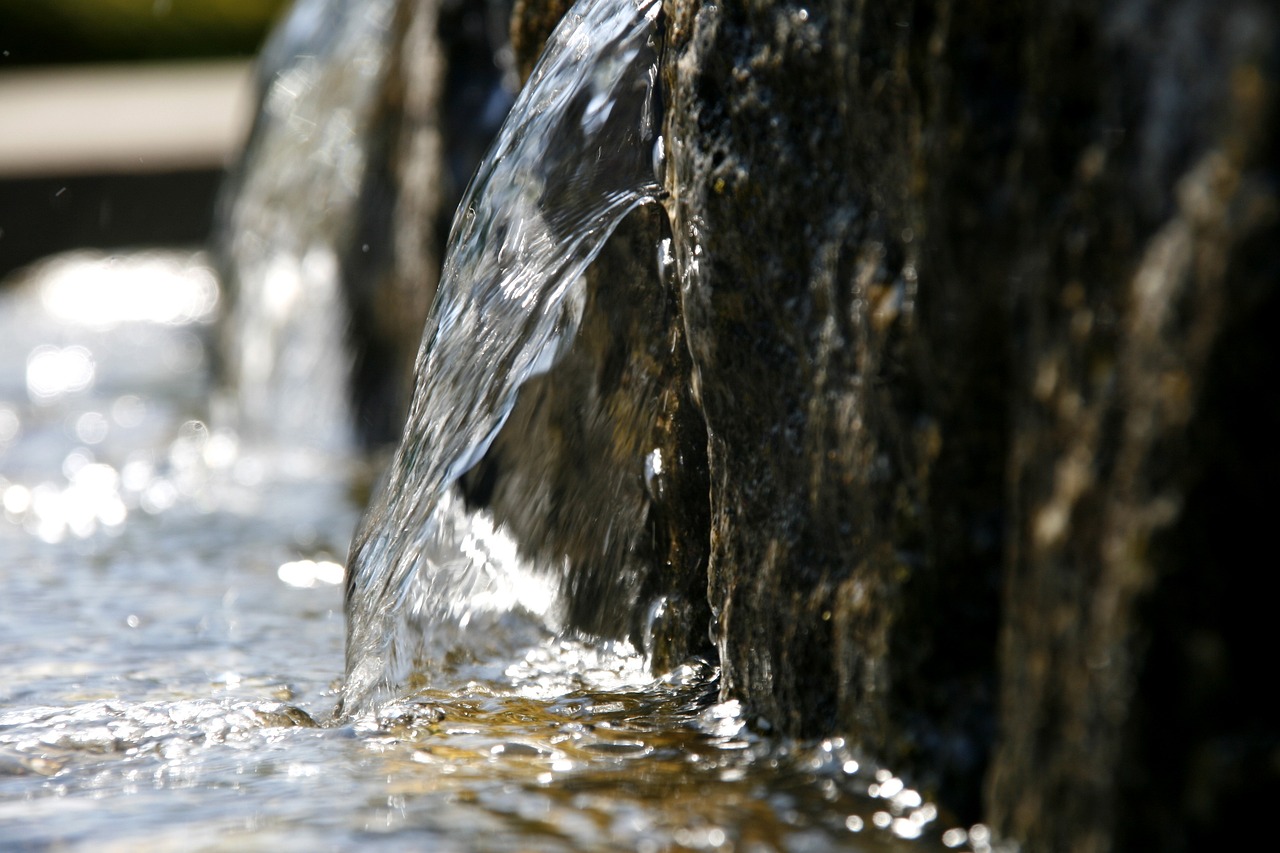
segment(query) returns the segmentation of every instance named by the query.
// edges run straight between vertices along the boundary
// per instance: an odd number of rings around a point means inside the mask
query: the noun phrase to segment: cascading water
[[[327,412],[320,404],[260,416],[267,435],[244,435],[253,453],[207,423],[217,282],[199,254],[59,258],[0,288],[0,648],[0,847],[7,849],[465,849],[574,851],[607,849],[904,850],[989,847],[986,829],[933,831],[939,812],[919,791],[838,739],[802,744],[754,735],[738,702],[715,703],[715,668],[690,661],[655,679],[641,656],[551,636],[562,606],[560,565],[530,564],[491,513],[465,506],[456,480],[475,459],[525,435],[515,428],[538,397],[524,392],[557,382],[589,357],[601,312],[636,294],[633,284],[601,301],[603,262],[581,274],[623,213],[657,195],[651,160],[659,113],[654,77],[657,0],[589,0],[572,12],[467,198],[421,367],[413,419],[385,490],[359,534],[351,583],[346,716],[325,722],[342,653],[338,551],[355,521],[359,460],[340,450],[279,477],[280,440],[311,441],[297,417]],[[266,111],[240,184],[246,191],[229,236],[261,273],[274,256],[290,276],[257,296],[290,296],[308,256],[325,275],[296,309],[323,295],[352,202],[351,184],[302,180],[304,156],[341,179],[371,156],[364,116],[388,21],[385,0],[302,0],[265,64],[284,73],[264,78]],[[341,368],[337,313],[312,330],[281,323],[284,301],[248,298],[234,322],[281,340],[326,347]],[[438,659],[461,646],[441,679],[362,714],[421,658]],[[679,458],[637,452],[634,477],[656,493]],[[607,503],[585,537],[614,533]],[[266,144],[284,119],[302,136]],[[645,292],[644,312],[666,296]]]
[[[379,88],[387,60],[396,0],[350,3],[343,0],[301,0],[267,46],[261,61],[262,110],[237,173],[225,189],[220,220],[220,252],[234,298],[223,328],[226,378],[234,393],[232,420],[241,436],[255,442],[329,452],[347,449],[352,439],[348,405],[350,361],[345,354],[347,319],[340,279],[341,252],[355,222]]]
[[[363,522],[352,547],[347,594],[347,669],[341,709],[355,713],[403,683],[413,668],[437,664],[467,641],[521,643],[529,623],[554,627],[559,609],[553,566],[526,566],[484,513],[469,514],[454,490],[455,482],[481,458],[509,416],[521,385],[550,368],[571,343],[582,311],[582,275],[623,216],[659,193],[653,158],[661,122],[656,81],[658,0],[585,0],[566,15],[466,194],[455,219],[438,295],[418,359],[416,387],[406,433],[392,463],[387,481]]]

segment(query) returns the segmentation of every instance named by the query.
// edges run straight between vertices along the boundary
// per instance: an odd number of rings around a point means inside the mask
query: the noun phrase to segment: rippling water
[[[208,423],[207,331],[219,295],[201,255],[172,254],[67,257],[0,291],[0,554],[0,661],[0,849],[38,850],[405,849],[476,850],[716,849],[729,850],[944,849],[964,842],[907,783],[836,741],[789,744],[754,735],[736,703],[716,704],[715,671],[696,661],[655,680],[641,657],[625,646],[601,648],[536,634],[519,653],[457,659],[434,679],[375,711],[340,722],[332,719],[343,662],[342,558],[369,477],[360,460],[324,455],[265,456]]]

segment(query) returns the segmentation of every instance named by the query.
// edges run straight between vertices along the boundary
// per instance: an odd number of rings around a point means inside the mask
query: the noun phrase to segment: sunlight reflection
[[[17,413],[11,408],[7,406],[0,406],[0,445],[6,444],[17,438],[21,431],[21,421]]]
[[[277,575],[282,582],[297,588],[311,588],[319,584],[337,585],[342,583],[345,576],[345,567],[333,561],[323,560],[318,561],[305,559],[283,563],[277,568]]]
[[[27,359],[26,370],[26,384],[31,398],[37,402],[47,402],[65,394],[86,390],[93,384],[96,368],[91,352],[86,347],[75,345],[63,348],[50,345],[40,345],[31,351]]]
[[[78,439],[86,444],[92,445],[101,443],[107,436],[109,429],[108,419],[102,413],[95,411],[90,411],[79,416],[76,420],[74,430]]]
[[[70,535],[80,538],[86,538],[101,530],[110,532],[120,527],[127,515],[127,509],[121,496],[119,475],[112,466],[80,460],[67,467],[75,471],[69,475],[70,483],[63,489],[51,483],[41,483],[29,492],[22,486],[11,486],[5,490],[4,503],[7,516],[23,518],[24,526],[45,542],[58,543]]]
[[[116,257],[85,252],[71,254],[51,260],[43,278],[42,300],[47,309],[60,319],[89,326],[104,327],[129,322],[147,322],[178,325],[211,320],[218,302],[218,287],[213,272],[203,263],[192,263],[188,256],[160,253],[138,253]]]

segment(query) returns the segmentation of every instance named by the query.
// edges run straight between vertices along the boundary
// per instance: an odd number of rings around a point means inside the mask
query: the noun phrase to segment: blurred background
[[[281,0],[0,0],[0,277],[42,256],[74,247],[114,248],[135,245],[182,245],[202,242],[208,234],[215,195],[226,165],[241,145],[251,120],[251,59],[287,3]]]

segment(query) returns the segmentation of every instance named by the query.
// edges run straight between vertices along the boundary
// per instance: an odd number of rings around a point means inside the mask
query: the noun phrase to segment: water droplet
[[[101,443],[107,436],[109,429],[109,424],[106,417],[100,412],[93,411],[82,414],[76,421],[74,430],[77,437],[81,442],[91,445]]]

